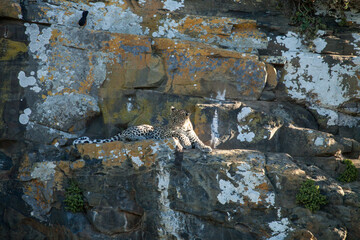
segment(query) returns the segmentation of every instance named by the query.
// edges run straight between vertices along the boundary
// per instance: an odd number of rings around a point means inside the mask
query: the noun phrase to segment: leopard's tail
[[[122,135],[121,133],[118,134],[110,138],[104,139],[95,139],[91,140],[89,137],[85,136],[79,138],[74,140],[73,143],[74,147],[75,146],[79,144],[92,143],[103,143],[112,142],[116,141],[123,140]]]

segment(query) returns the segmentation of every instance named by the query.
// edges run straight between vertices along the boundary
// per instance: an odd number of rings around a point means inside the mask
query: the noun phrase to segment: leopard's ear
[[[186,116],[190,116],[191,114],[192,113],[186,112]]]
[[[171,111],[174,111],[176,108],[173,106],[171,106]]]

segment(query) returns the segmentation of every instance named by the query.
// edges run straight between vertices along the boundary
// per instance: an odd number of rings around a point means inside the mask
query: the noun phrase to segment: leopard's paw
[[[212,148],[208,146],[203,146],[201,149],[201,151],[206,152],[212,152]]]

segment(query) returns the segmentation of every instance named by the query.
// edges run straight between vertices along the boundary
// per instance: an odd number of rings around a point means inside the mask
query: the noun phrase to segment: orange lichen
[[[237,98],[239,94],[238,85],[242,82],[238,82],[240,78],[239,74],[241,74],[241,81],[245,82],[241,89],[241,94],[248,96],[254,94],[260,94],[265,83],[266,72],[264,63],[259,61],[257,56],[238,52],[214,48],[207,44],[184,41],[177,42],[173,40],[160,38],[155,40],[154,46],[163,53],[165,60],[165,69],[176,69],[176,71],[167,71],[167,75],[169,79],[166,86],[166,91],[177,94],[196,95],[200,95],[204,92],[217,94],[226,90],[226,96],[232,98]],[[206,83],[211,80],[211,84]]]
[[[77,169],[83,168],[85,165],[85,161],[83,160],[77,160],[73,162],[70,167],[71,167],[72,170]]]
[[[179,26],[175,27],[178,32],[182,34],[185,34],[191,37],[199,39],[205,42],[213,42],[215,37],[217,43],[219,40],[223,40],[231,42],[238,39],[253,39],[262,41],[266,41],[266,35],[260,32],[257,27],[255,20],[243,19],[211,17],[187,16],[184,20],[179,22]],[[249,48],[246,52],[250,52]]]
[[[54,185],[55,189],[59,190],[63,190],[63,186],[64,178],[65,176],[70,174],[70,170],[69,165],[71,164],[67,161],[60,161],[56,163],[57,167],[54,169],[56,170],[54,176]]]
[[[126,161],[128,160],[132,161],[135,168],[138,168],[143,165],[146,167],[149,167],[153,165],[157,159],[158,155],[157,148],[163,148],[164,145],[173,151],[175,148],[174,142],[168,139],[164,139],[166,140],[161,140],[161,143],[150,140],[130,142],[123,142],[119,141],[115,142],[100,144],[84,144],[77,147],[79,151],[82,156],[88,156],[88,157],[102,160],[102,164],[107,167],[120,166]]]
[[[50,196],[45,196],[44,193],[43,189],[47,189],[46,188],[47,183],[45,182],[40,181],[36,179],[34,179],[30,181],[26,183],[26,184],[24,187],[24,195],[25,195],[29,196],[36,200],[36,205],[43,209],[48,207],[52,200],[52,197]]]
[[[259,189],[267,191],[271,190],[270,189],[268,184],[264,182],[264,183],[261,184],[255,187],[255,189]]]

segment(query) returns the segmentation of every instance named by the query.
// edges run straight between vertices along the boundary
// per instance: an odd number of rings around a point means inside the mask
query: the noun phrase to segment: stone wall
[[[360,169],[360,18],[358,5],[353,0],[345,14],[347,18],[346,26],[339,25],[336,17],[328,15],[323,17],[328,29],[319,31],[310,45],[291,23],[288,11],[284,10],[292,1],[180,0],[113,0],[105,1],[25,0],[0,0],[0,172],[1,180],[0,237],[7,239],[210,239],[360,239],[360,181],[345,184],[336,180],[345,167],[341,160],[350,159]],[[214,149],[212,153],[204,154],[195,149],[177,153],[172,139],[83,145],[75,149],[71,144],[73,139],[85,135],[96,138],[109,137],[132,125],[166,123],[170,106],[187,109],[199,138]],[[330,202],[315,214],[296,204],[295,195],[304,179],[313,179]],[[85,210],[82,214],[66,211],[63,200],[70,179],[75,179],[83,191]],[[318,14],[330,13],[331,6],[318,0]],[[86,26],[78,26],[83,10],[89,11]]]

